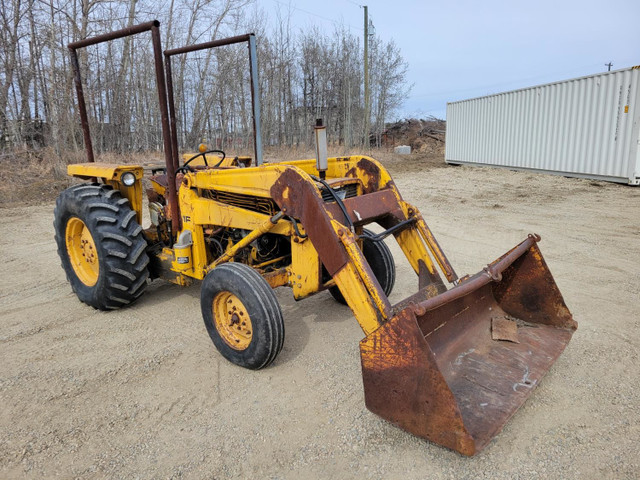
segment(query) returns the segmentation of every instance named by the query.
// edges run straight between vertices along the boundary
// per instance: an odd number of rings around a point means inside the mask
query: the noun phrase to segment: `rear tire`
[[[369,264],[376,278],[380,284],[385,294],[389,296],[393,289],[395,282],[396,269],[394,260],[390,250],[384,241],[376,242],[363,237],[363,243],[362,250],[365,258]],[[329,288],[329,292],[337,302],[346,305],[347,303],[339,288],[336,286]],[[364,228],[362,231],[373,235],[374,233]]]
[[[272,289],[260,274],[250,267],[240,263],[226,263],[218,266],[205,277],[201,289],[201,308],[205,326],[216,348],[230,362],[248,369],[261,369],[273,362],[282,348],[284,341],[284,323],[280,307]]]
[[[128,200],[117,191],[106,185],[90,184],[80,184],[63,191],[57,199],[54,214],[55,239],[62,265],[72,289],[81,301],[100,310],[108,310],[120,308],[133,302],[144,292],[149,275],[147,267],[149,260],[146,250],[147,244],[142,233],[142,229],[136,220],[136,213],[130,208]]]

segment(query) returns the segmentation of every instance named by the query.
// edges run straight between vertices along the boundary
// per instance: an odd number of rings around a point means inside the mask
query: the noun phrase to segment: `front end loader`
[[[251,369],[265,368],[275,360],[284,342],[284,322],[273,288],[287,285],[297,301],[327,289],[334,299],[349,306],[366,336],[359,342],[366,407],[407,431],[469,456],[484,448],[528,397],[564,349],[577,326],[558,289],[537,245],[540,237],[532,235],[475,275],[458,277],[417,207],[405,201],[384,166],[372,158],[361,155],[327,158],[325,130],[320,122],[316,125],[317,159],[272,163],[262,162],[254,35],[247,35],[166,51],[161,58],[157,21],[69,45],[74,60],[77,48],[149,30],[153,36],[166,165],[152,173],[147,196],[151,225],[142,229],[142,166],[94,164],[77,60],[73,62],[89,163],[69,165],[69,174],[88,181],[65,190],[57,200],[54,222],[59,255],[73,289],[82,301],[100,310],[127,306],[142,294],[149,278],[162,278],[182,286],[201,280],[201,311],[208,333],[219,352],[232,363]],[[224,152],[205,149],[179,162],[171,72],[171,56],[245,41],[248,45],[253,94],[255,157],[227,157]],[[393,236],[417,276],[417,292],[396,304],[388,301],[395,282],[395,262],[384,240]],[[365,228],[377,223],[375,231]]]

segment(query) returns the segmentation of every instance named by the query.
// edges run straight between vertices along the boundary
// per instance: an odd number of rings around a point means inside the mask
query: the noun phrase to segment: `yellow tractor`
[[[69,44],[89,163],[69,165],[68,174],[86,181],[61,192],[55,207],[55,227],[58,252],[72,288],[82,302],[101,310],[126,307],[142,294],[150,278],[162,278],[183,286],[201,280],[201,311],[208,333],[219,352],[232,363],[251,369],[265,368],[276,359],[285,338],[283,317],[272,288],[289,286],[298,300],[327,289],[335,299],[349,306],[365,334],[360,344],[365,400],[368,409],[410,432],[470,456],[485,447],[524,402],[567,345],[577,327],[538,248],[539,236],[532,235],[475,275],[458,277],[418,209],[404,200],[384,166],[368,156],[326,157],[326,132],[320,121],[316,126],[316,159],[274,163],[262,162],[255,40],[253,34],[161,52],[158,21]],[[151,225],[142,228],[143,191],[141,166],[95,164],[76,50],[89,45],[147,31],[152,33],[164,141],[165,167],[152,173],[147,194]],[[179,162],[171,72],[171,56],[239,42],[248,43],[253,102],[255,157],[226,157],[224,152],[205,149]],[[417,276],[417,292],[393,305],[388,298],[395,282],[395,263],[384,239],[394,237]],[[364,227],[377,223],[376,233]]]

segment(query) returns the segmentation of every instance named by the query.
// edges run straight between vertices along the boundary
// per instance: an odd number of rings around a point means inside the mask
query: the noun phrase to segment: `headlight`
[[[134,185],[136,180],[136,179],[135,175],[131,172],[126,172],[121,176],[121,180],[124,185],[129,187]]]

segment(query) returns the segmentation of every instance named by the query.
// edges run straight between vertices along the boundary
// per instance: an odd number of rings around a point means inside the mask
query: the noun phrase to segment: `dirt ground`
[[[579,326],[571,343],[525,405],[481,454],[470,459],[411,435],[368,412],[364,406],[358,344],[363,335],[350,310],[334,302],[327,292],[297,303],[287,289],[277,289],[287,327],[284,349],[271,367],[261,371],[246,371],[225,361],[213,347],[201,318],[198,285],[186,289],[156,280],[135,306],[114,312],[99,312],[79,302],[65,280],[53,240],[53,203],[0,209],[0,247],[5,266],[0,279],[0,478],[245,478],[312,479],[317,478],[568,479],[637,478],[640,471],[640,316],[640,188],[583,180],[486,168],[452,167],[413,156],[386,160],[405,198],[418,205],[458,273],[474,273],[533,232],[543,235],[540,247]],[[406,263],[400,261],[392,302],[417,289],[415,277]],[[400,252],[394,243],[391,248],[398,260]]]

